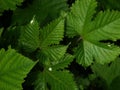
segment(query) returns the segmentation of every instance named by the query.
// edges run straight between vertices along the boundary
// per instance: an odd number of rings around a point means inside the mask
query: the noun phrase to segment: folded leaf
[[[25,57],[20,54],[18,54],[15,50],[11,49],[8,49],[6,52],[3,48],[1,51],[0,49],[0,90],[21,90],[22,88],[22,84],[24,81],[24,79],[26,76],[36,63]]]

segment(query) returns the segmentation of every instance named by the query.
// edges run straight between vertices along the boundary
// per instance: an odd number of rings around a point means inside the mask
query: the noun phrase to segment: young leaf
[[[6,10],[10,9],[11,10],[15,10],[16,9],[16,5],[20,5],[23,1],[24,0],[0,0],[0,12]]]
[[[21,8],[16,9],[16,11],[14,11],[13,18],[13,24],[19,23],[17,24],[22,24],[27,22],[28,23],[31,19],[33,16],[34,14],[36,17],[37,21],[41,24],[48,23],[48,21],[50,21],[58,17],[60,13],[60,11],[65,10],[68,8],[67,3],[66,4],[67,0],[58,0],[60,1],[56,0],[33,0],[32,4],[28,5],[29,6],[23,9],[19,9]]]
[[[110,85],[113,80],[118,76],[120,76],[120,58],[117,59],[113,62],[110,64],[110,66],[107,64],[103,65],[97,64],[97,63],[92,66],[92,69],[95,75],[96,74],[98,76],[99,76],[106,80],[107,84]]]
[[[59,18],[48,25],[41,30],[40,31],[40,45],[41,49],[43,47],[45,47],[52,44],[59,44],[59,42],[63,39],[64,35],[64,19],[61,17]]]
[[[41,74],[42,73],[38,74],[38,79],[37,79],[34,84],[35,86],[35,90],[50,90],[45,88],[47,88],[47,85],[51,86],[48,88],[51,88],[51,90],[77,90],[76,84],[75,83],[73,79],[73,76],[67,71],[49,71],[47,70],[45,71]]]
[[[22,26],[21,29],[21,34],[19,39],[19,43],[21,47],[22,47],[27,51],[31,52],[36,50],[39,46],[39,26],[36,20],[34,19],[36,18],[33,18],[28,25]]]
[[[115,59],[120,53],[120,48],[116,46],[113,45],[100,43],[101,40],[115,40],[120,39],[120,13],[116,11],[110,11],[100,12],[95,19],[93,18],[92,17],[95,11],[94,10],[96,6],[96,1],[94,0],[77,0],[75,4],[74,4],[70,13],[67,18],[68,18],[67,21],[68,19],[67,25],[68,29],[67,30],[67,34],[68,36],[72,36],[79,35],[81,39],[81,42],[78,47],[75,53],[76,58],[78,63],[83,65],[84,66],[88,66],[92,64],[93,63],[93,59],[95,59],[95,61],[101,63],[101,64],[108,63],[111,61],[115,60]],[[69,27],[72,27],[70,30]],[[79,9],[79,13],[78,11]]]
[[[26,76],[36,63],[25,57],[20,54],[18,54],[15,50],[11,49],[8,49],[6,52],[3,48],[1,51],[0,49],[0,90],[21,90],[22,88],[22,84],[24,81],[24,79]]]

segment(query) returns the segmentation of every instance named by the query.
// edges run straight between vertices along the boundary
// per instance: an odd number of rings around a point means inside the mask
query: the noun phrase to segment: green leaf
[[[36,63],[25,57],[20,54],[18,54],[15,50],[11,49],[8,49],[6,52],[3,48],[1,51],[0,49],[0,90],[22,90],[22,84],[24,81],[24,79],[26,76]]]
[[[104,40],[110,40],[114,41],[115,40],[120,39],[120,13],[117,11],[106,11],[98,13],[100,14],[94,15],[96,4],[96,1],[94,0],[77,0],[75,4],[72,7],[71,11],[67,17],[67,26],[68,28],[66,32],[69,37],[79,35],[81,39],[80,40],[79,39],[80,43],[78,46],[78,47],[75,52],[76,59],[78,63],[83,65],[84,66],[88,66],[92,64],[93,63],[93,59],[95,59],[95,61],[102,64],[107,63],[108,63],[111,61],[115,60],[115,59],[120,53],[120,48],[114,45],[102,43],[99,41]],[[96,18],[92,18],[93,14],[94,16],[96,15]]]
[[[22,26],[21,29],[21,34],[19,40],[20,47],[24,48],[26,51],[31,52],[35,51],[39,46],[39,26],[36,20],[34,19],[36,18],[33,18],[28,25]]]
[[[42,73],[38,74],[38,78],[35,82],[34,84],[35,86],[35,90],[49,90],[51,87],[51,90],[77,90],[77,88],[73,79],[73,75],[71,74],[67,71],[50,71],[46,70]],[[50,85],[49,89],[46,89],[48,84],[49,85]]]
[[[117,47],[113,45],[109,44],[97,43],[99,42],[95,43],[97,42],[91,42],[83,40],[78,47],[75,54],[76,56],[77,61],[78,63],[83,65],[84,66],[88,66],[92,64],[93,63],[93,59],[95,59],[95,61],[101,64],[108,63],[111,61],[114,61],[119,54],[120,52],[120,48]]]
[[[22,9],[18,8],[15,12],[14,10],[13,17],[13,24],[22,24],[30,21],[31,19],[34,15],[36,16],[36,20],[41,24],[45,24],[54,19],[58,17],[60,13],[61,10],[66,10],[68,8],[67,4],[67,0],[58,0],[60,1],[56,0],[51,0],[53,1],[49,0],[33,0],[32,4],[29,4],[28,7]]]
[[[67,31],[66,32],[68,36],[72,37],[76,35],[82,34],[84,29],[85,29],[87,24],[89,24],[93,16],[91,16],[95,13],[95,9],[97,5],[97,4],[95,0],[76,0],[75,4],[72,5],[71,11],[68,16],[67,19]]]
[[[120,39],[120,12],[116,11],[112,11],[108,10],[109,11],[106,11],[98,13],[97,17],[95,19],[92,24],[93,24],[90,30],[90,31],[87,32],[84,37],[85,39],[97,41],[104,40],[114,40],[114,41],[118,39]]]
[[[62,57],[63,57],[66,51],[67,47],[68,46],[54,46],[50,47],[42,49],[43,53],[49,57],[51,61],[57,61]]]
[[[63,57],[56,62],[54,63],[52,63],[51,68],[55,70],[67,68],[65,67],[69,67],[67,66],[72,62],[74,57],[73,56],[69,54],[65,54]]]
[[[41,30],[40,31],[40,48],[45,47],[52,44],[59,44],[59,42],[63,39],[64,35],[64,19],[61,17],[56,20],[52,22],[45,27]]]
[[[16,5],[20,5],[23,1],[24,0],[0,0],[0,12],[2,12],[2,11],[10,9],[11,10],[15,10],[16,9]]]
[[[120,76],[120,58],[117,59],[109,65],[110,64],[100,65],[102,64],[97,64],[97,63],[92,66],[92,69],[95,75],[96,74],[98,76],[99,76],[106,80],[107,84],[110,85],[114,79],[118,76]]]

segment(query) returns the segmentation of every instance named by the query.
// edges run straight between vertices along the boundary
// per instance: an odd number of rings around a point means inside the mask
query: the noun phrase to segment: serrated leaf
[[[77,90],[77,88],[73,79],[72,73],[71,75],[68,71],[50,71],[52,72],[46,71],[46,78],[49,85],[51,85],[51,90]]]
[[[93,59],[95,59],[95,61],[101,63],[101,64],[108,63],[111,61],[115,60],[115,59],[120,53],[120,48],[114,45],[101,43],[100,41],[103,40],[115,40],[120,39],[120,13],[117,11],[109,11],[109,10],[104,12],[100,12],[96,17],[97,18],[92,18],[92,15],[93,17],[95,10],[94,12],[96,5],[96,1],[94,0],[77,0],[75,4],[74,4],[70,13],[67,18],[68,18],[68,23],[67,21],[68,28],[71,27],[72,27],[71,29],[67,29],[67,35],[71,37],[72,36],[74,36],[79,35],[81,39],[81,43],[79,44],[77,49],[75,53],[76,58],[78,63],[83,65],[84,66],[88,66],[92,64],[93,63]]]
[[[78,35],[83,33],[83,31],[86,27],[87,24],[90,23],[91,20],[93,16],[91,16],[95,13],[95,9],[97,5],[95,0],[76,0],[75,4],[72,5],[71,11],[67,17],[67,32],[66,30],[67,35],[71,37],[72,36]]]
[[[59,44],[59,42],[63,39],[64,35],[64,19],[62,18],[60,18],[52,22],[41,30],[40,31],[40,45],[41,49],[43,47],[45,47],[52,44]]]
[[[26,76],[36,63],[25,57],[20,54],[18,54],[15,50],[11,49],[8,49],[6,52],[3,48],[1,51],[0,49],[0,90],[21,90],[22,88],[22,84],[24,81],[24,79]]]
[[[50,47],[42,49],[44,54],[48,56],[49,57],[51,61],[57,61],[64,56],[65,52],[66,52],[67,46],[54,46]]]
[[[91,40],[97,41],[104,40],[115,40],[120,39],[120,12],[116,11],[112,11],[108,10],[109,11],[106,11],[98,13],[97,17],[95,19],[92,24],[93,24],[90,31],[89,31],[85,34],[84,38]]]
[[[37,78],[39,78],[35,81],[34,86],[35,84],[35,90],[50,90],[45,88],[51,88],[51,90],[77,90],[76,84],[75,83],[73,79],[73,75],[71,74],[67,71],[50,71],[46,70],[42,73],[39,73]],[[50,87],[47,87],[48,84]]]
[[[58,17],[60,13],[61,10],[66,10],[68,8],[67,1],[68,0],[58,0],[60,1],[56,0],[51,0],[53,1],[49,0],[43,0],[45,1],[41,0],[33,0],[32,4],[28,5],[29,6],[23,9],[18,8],[14,13],[13,16],[13,24],[22,24],[30,21],[34,14],[36,17],[37,21],[41,24],[45,24],[50,21]]]
[[[23,1],[24,0],[0,0],[0,12],[2,12],[2,11],[10,9],[11,10],[15,10],[16,9],[16,5],[20,5]]]
[[[39,26],[36,20],[34,19],[36,18],[33,18],[28,25],[22,26],[21,28],[21,32],[19,40],[20,47],[24,48],[26,51],[31,52],[35,51],[39,46]]]
[[[96,74],[98,76],[99,76],[106,80],[107,84],[110,85],[114,79],[118,76],[120,76],[120,58],[117,59],[109,65],[107,64],[104,65],[98,64],[97,63],[92,66],[92,69],[95,75]]]
[[[120,48],[117,47],[109,44],[105,44],[107,45],[100,43],[85,41],[85,40],[81,42],[76,51],[76,55],[77,61],[78,63],[83,65],[84,66],[88,66],[92,64],[93,63],[93,59],[97,60],[95,61],[101,64],[108,63],[111,61],[114,61],[119,54],[120,52]]]
[[[52,64],[51,68],[55,70],[62,69],[67,68],[65,67],[69,67],[67,66],[72,62],[74,57],[72,55],[68,54],[66,54],[66,55],[61,58],[61,59],[56,62]]]

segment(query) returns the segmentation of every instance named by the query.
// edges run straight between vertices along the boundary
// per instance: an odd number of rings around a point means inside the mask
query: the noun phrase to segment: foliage
[[[0,0],[0,54],[0,90],[54,90],[114,90],[112,89],[118,90],[120,89],[119,85],[120,77],[120,57],[119,59],[120,51],[120,12],[119,1],[115,0]]]

